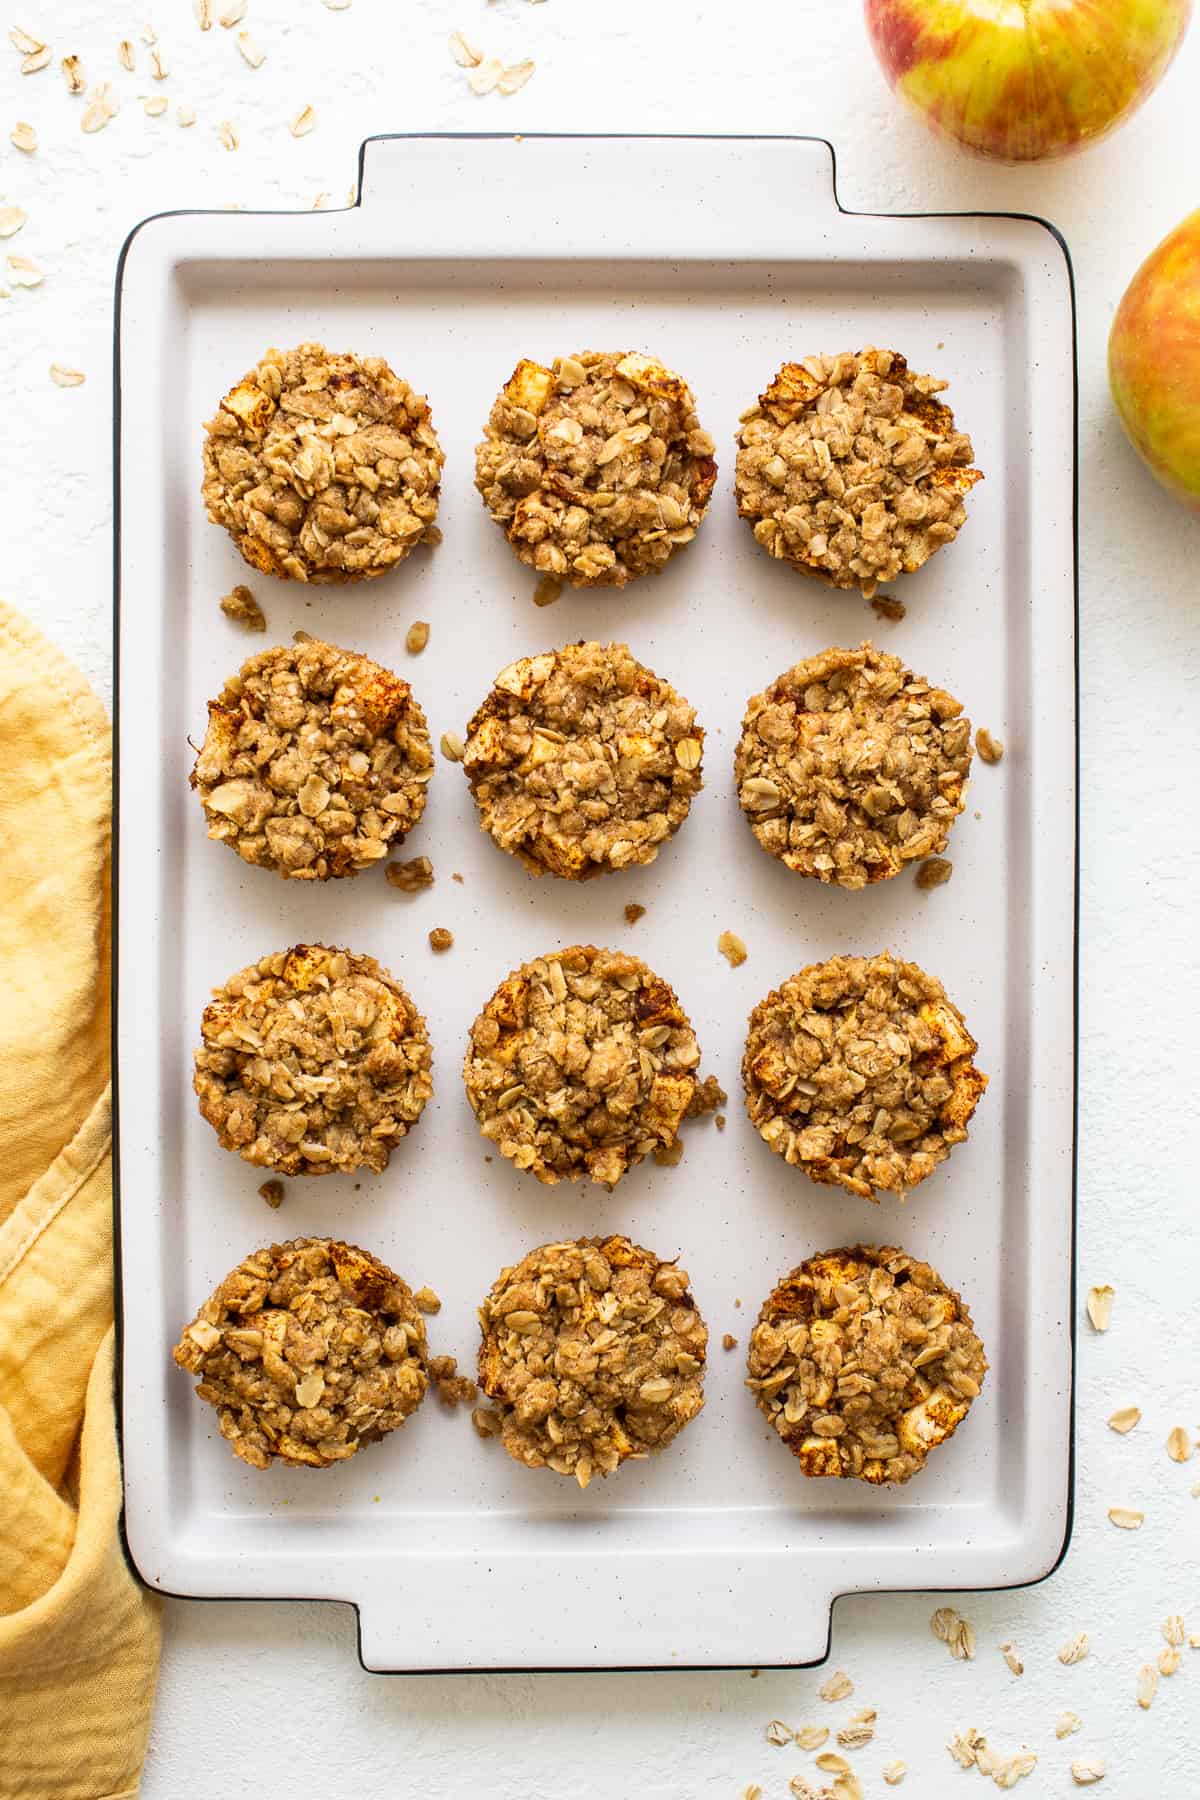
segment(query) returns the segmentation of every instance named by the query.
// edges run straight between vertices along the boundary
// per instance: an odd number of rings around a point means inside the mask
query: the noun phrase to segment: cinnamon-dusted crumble
[[[285,351],[270,349],[226,396],[205,429],[203,497],[210,519],[228,530],[244,559],[262,572],[303,581],[345,583],[382,574],[405,558],[418,543],[432,540],[444,457],[432,426],[428,404],[380,358],[334,353],[313,342]]]
[[[909,371],[905,358],[894,351],[869,348],[858,354],[820,355],[784,365],[738,429],[735,487],[739,513],[751,522],[756,540],[770,555],[839,588],[858,588],[870,599],[878,585],[919,569],[941,546],[953,540],[967,519],[962,497],[983,477],[974,467],[971,438],[956,429],[951,408],[935,398],[949,383]]]
[[[978,1047],[941,983],[916,966],[885,953],[874,957],[840,956],[802,969],[760,1002],[751,1014],[742,1067],[749,1117],[769,1147],[819,1183],[834,1184],[869,1200],[886,1190],[902,1199],[960,1144],[988,1079],[971,1060]]]
[[[435,763],[425,717],[408,683],[363,655],[307,637],[302,642],[269,650],[249,659],[208,706],[208,728],[190,778],[202,801],[211,839],[227,843],[246,861],[292,879],[320,880],[356,874],[382,860],[393,846],[398,848],[422,814]]]
[[[580,881],[613,869],[649,864],[686,818],[693,798],[702,786],[701,765],[704,734],[689,703],[618,643],[581,642],[518,660],[502,670],[469,724],[463,761],[484,831],[533,871]]]
[[[610,1188],[648,1154],[671,1146],[697,1091],[700,1053],[694,1032],[671,987],[632,954],[589,946],[576,946],[536,959],[507,976],[473,1024],[463,1072],[468,1095],[483,1133],[518,1167],[548,1184],[585,1177]]]
[[[270,954],[230,977],[205,1009],[193,1083],[202,1112],[225,1147],[252,1164],[290,1176],[384,1170],[392,1150],[417,1121],[431,1093],[431,1049],[424,1022],[404,989],[374,958],[316,944],[303,944]]]
[[[255,1251],[223,1280],[187,1327],[173,1353],[177,1365],[200,1378],[195,1392],[216,1409],[221,1433],[240,1460],[264,1470],[276,1459],[293,1466],[328,1467],[401,1426],[422,1400],[428,1384],[425,1325],[406,1283],[368,1252],[333,1239],[303,1238]]]
[[[556,359],[551,368],[523,359],[496,400],[476,454],[476,484],[492,517],[500,524],[519,558],[539,572],[578,586],[623,585],[636,576],[661,569],[678,548],[691,541],[705,513],[716,477],[713,439],[700,425],[688,384],[654,358],[642,354],[585,352]]]
[[[965,1303],[931,1267],[896,1248],[855,1246],[809,1258],[780,1282],[765,1302],[749,1340],[748,1383],[762,1412],[809,1476],[855,1478],[877,1485],[906,1482],[923,1466],[931,1450],[951,1436],[979,1393],[989,1364]]]
[[[735,759],[738,799],[761,846],[798,873],[854,890],[893,876],[906,866],[944,849],[954,820],[962,810],[972,758],[970,725],[957,698],[907,669],[901,660],[864,642],[857,650],[831,648],[798,663],[748,703]]]
[[[479,1383],[497,1410],[486,1422],[489,1434],[497,1431],[510,1457],[530,1468],[546,1467],[586,1487],[593,1476],[609,1476],[626,1459],[641,1459],[665,1447],[702,1408],[707,1332],[682,1269],[619,1235],[544,1245],[503,1271],[480,1309]]]

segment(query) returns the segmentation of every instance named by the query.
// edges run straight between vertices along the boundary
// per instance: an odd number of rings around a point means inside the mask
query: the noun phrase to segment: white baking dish
[[[806,140],[385,138],[365,146],[360,206],[340,214],[167,214],[138,228],[123,257],[118,298],[120,1272],[126,1530],[146,1582],[185,1596],[337,1597],[359,1608],[362,1660],[373,1670],[799,1663],[826,1653],[831,1599],[846,1590],[1017,1585],[1052,1570],[1069,1533],[1071,1477],[1075,854],[1074,343],[1069,264],[1054,233],[1025,217],[855,217],[836,206],[829,146]],[[619,637],[693,699],[708,730],[705,793],[652,868],[575,887],[530,876],[479,833],[462,771],[440,760],[426,814],[404,853],[431,855],[437,886],[407,899],[375,875],[323,886],[281,882],[209,842],[186,779],[210,694],[257,647],[218,613],[217,598],[249,573],[199,502],[201,422],[265,347],[309,338],[386,357],[429,397],[447,456],[439,547],[386,578],[342,591],[252,578],[276,643],[300,628],[373,654],[411,678],[436,735],[462,727],[496,671],[514,656],[579,636]],[[665,1454],[586,1490],[521,1468],[430,1399],[406,1429],[332,1471],[250,1470],[237,1463],[169,1355],[179,1329],[227,1269],[261,1242],[314,1232],[355,1240],[444,1299],[433,1345],[474,1363],[476,1305],[502,1265],[542,1240],[612,1228],[682,1259],[713,1335],[705,1411]],[[802,654],[869,635],[954,692],[1008,747],[998,769],[981,765],[951,843],[954,880],[928,895],[904,877],[859,894],[819,889],[760,853],[732,797],[731,760],[745,699]],[[735,514],[730,482],[736,417],[786,358],[875,342],[952,381],[949,396],[987,474],[960,539],[898,588],[909,609],[899,626],[768,561]],[[512,965],[575,940],[626,944],[673,982],[730,1097],[728,1130],[692,1124],[678,1169],[642,1165],[611,1196],[592,1187],[543,1188],[483,1152],[458,1074],[470,1018]],[[686,375],[718,444],[719,484],[699,540],[657,580],[564,597],[546,612],[472,488],[473,448],[493,396],[516,362],[589,347],[650,348]],[[901,1208],[817,1188],[766,1151],[744,1119],[738,1071],[747,1011],[779,979],[820,956],[884,947],[913,957],[944,980],[978,1038],[991,1083],[966,1145]],[[349,945],[382,958],[426,1012],[435,1046],[435,1099],[383,1177],[292,1182],[278,1214],[256,1197],[260,1174],[221,1150],[190,1095],[191,1053],[209,987],[266,950],[305,938]],[[857,1240],[903,1243],[968,1297],[993,1367],[967,1423],[917,1480],[896,1492],[804,1480],[741,1386],[746,1333],[768,1288],[806,1254]],[[725,927],[744,937],[750,959],[733,972],[715,950]],[[415,617],[432,622],[428,651],[408,659],[403,634]],[[425,939],[433,924],[454,930],[454,950],[435,960]],[[633,930],[621,918],[630,899],[649,909]]]

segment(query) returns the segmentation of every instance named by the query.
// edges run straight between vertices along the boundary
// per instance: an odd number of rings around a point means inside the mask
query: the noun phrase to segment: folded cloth
[[[138,1792],[158,1668],[159,1605],[134,1578],[124,1558],[118,1527],[122,1484],[115,1432],[109,1004],[110,731],[103,709],[79,673],[24,620],[0,601],[0,1797],[4,1800],[121,1800]]]

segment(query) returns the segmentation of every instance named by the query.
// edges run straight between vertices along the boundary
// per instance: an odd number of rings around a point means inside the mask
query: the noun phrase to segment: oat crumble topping
[[[425,717],[407,682],[365,657],[307,637],[293,646],[281,646],[249,659],[208,706],[208,727],[190,779],[201,798],[212,839],[227,843],[246,861],[292,879],[319,880],[356,874],[382,860],[392,845],[398,846],[421,817],[435,763]]]
[[[202,1112],[225,1147],[252,1164],[292,1176],[385,1169],[392,1150],[417,1121],[431,1093],[431,1050],[424,1021],[402,987],[374,958],[316,944],[303,944],[270,954],[231,977],[205,1009],[193,1083]]]
[[[232,621],[253,632],[265,632],[267,622],[262,608],[249,588],[242,584],[238,584],[220,600],[220,610]]]
[[[482,1340],[479,1356],[479,1384],[498,1409],[500,1438],[511,1457],[530,1468],[546,1467],[586,1487],[594,1475],[608,1476],[627,1458],[641,1459],[667,1445],[702,1408],[707,1332],[682,1269],[617,1235],[544,1245],[502,1272],[480,1310]]]
[[[427,1387],[425,1326],[405,1282],[369,1253],[336,1240],[303,1238],[257,1250],[228,1275],[185,1329],[173,1353],[177,1365],[200,1378],[196,1392],[216,1409],[220,1431],[241,1461],[266,1469],[276,1457],[290,1465],[325,1467],[344,1460],[401,1425],[420,1403]]]
[[[956,430],[952,410],[934,397],[949,385],[930,376],[911,374],[903,355],[871,347],[859,354],[821,355],[784,365],[739,428],[735,483],[739,513],[751,522],[757,542],[772,556],[840,588],[859,588],[869,600],[878,585],[919,569],[943,544],[951,542],[967,519],[962,497],[980,480],[969,437]]]
[[[437,513],[440,475],[444,459],[425,400],[394,374],[383,358],[330,352],[318,343],[305,343],[286,352],[271,348],[226,396],[206,428],[202,495],[211,521],[227,528],[246,561],[264,573],[315,582],[344,582],[376,576],[395,566],[427,537]]]
[[[738,798],[760,845],[798,873],[854,890],[893,876],[907,864],[944,850],[953,821],[962,810],[971,761],[970,724],[958,699],[908,670],[901,660],[864,643],[856,650],[832,648],[798,663],[749,701],[735,758]]]
[[[626,644],[582,642],[517,660],[502,671],[469,724],[463,762],[483,827],[501,848],[518,857],[530,870],[580,881],[610,870],[650,863],[685,819],[702,782],[700,767],[704,734],[691,707],[670,685],[634,659]]]
[[[881,1189],[903,1198],[960,1144],[988,1078],[971,1061],[978,1047],[940,982],[916,966],[885,953],[872,958],[839,956],[801,970],[762,1000],[751,1014],[742,1068],[749,1117],[770,1148],[820,1183],[836,1184],[866,1199],[876,1199]]]
[[[907,1482],[923,1465],[930,1451],[952,1434],[979,1393],[988,1365],[965,1303],[931,1268],[896,1248],[859,1246],[810,1258],[784,1278],[765,1302],[750,1338],[748,1383],[764,1416],[796,1456],[806,1476],[856,1478],[876,1485]]]
[[[635,956],[592,946],[575,946],[530,962],[506,977],[473,1024],[464,1070],[467,1093],[483,1133],[506,1157],[547,1184],[585,1177],[610,1188],[645,1155],[672,1144],[696,1092],[700,1054],[695,1035],[672,989]]]
[[[502,526],[518,557],[538,571],[577,586],[623,585],[636,576],[661,569],[678,548],[691,541],[704,515],[716,477],[713,439],[699,424],[692,395],[684,381],[653,358],[641,354],[586,352],[556,359],[551,368],[523,359],[496,400],[476,455],[476,484],[492,517]]]

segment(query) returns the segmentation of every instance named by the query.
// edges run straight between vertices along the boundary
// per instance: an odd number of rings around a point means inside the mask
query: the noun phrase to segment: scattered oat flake
[[[236,129],[231,121],[222,120],[217,127],[217,135],[220,143],[228,151],[235,151],[239,148],[240,140]]]
[[[155,47],[151,49],[150,62],[150,68],[153,79],[162,81],[168,78],[169,71],[160,48]]]
[[[1174,1647],[1182,1647],[1186,1640],[1186,1630],[1184,1621],[1181,1615],[1169,1615],[1163,1622],[1161,1628],[1162,1635],[1167,1644]]]
[[[748,953],[744,941],[736,934],[727,930],[721,933],[717,941],[717,949],[728,961],[731,967],[735,968],[746,962]]]
[[[84,372],[69,366],[56,363],[51,363],[49,371],[50,377],[54,384],[61,388],[72,388],[82,386],[86,379]]]
[[[436,1292],[427,1286],[423,1286],[413,1293],[413,1302],[420,1311],[425,1314],[434,1315],[440,1312],[442,1303]]]
[[[62,58],[61,66],[68,90],[73,95],[83,94],[87,85],[80,59],[77,55],[71,54]]]
[[[949,1646],[952,1656],[959,1660],[972,1660],[975,1654],[976,1644],[975,1632],[970,1623],[952,1607],[943,1607],[936,1610],[931,1617],[930,1626],[934,1635]]]
[[[311,210],[323,210],[327,208],[331,197],[328,191],[323,190],[316,195],[312,203]]]
[[[846,1725],[837,1732],[837,1741],[844,1749],[861,1749],[873,1739],[875,1723],[877,1717],[876,1710],[867,1708],[853,1715]]]
[[[1158,1668],[1161,1675],[1168,1677],[1173,1676],[1179,1669],[1181,1662],[1181,1657],[1179,1649],[1173,1646],[1168,1646],[1161,1651],[1158,1658]]]
[[[887,1785],[892,1786],[899,1785],[903,1780],[907,1771],[905,1762],[901,1759],[896,1759],[886,1764],[883,1770],[883,1779]]]
[[[231,4],[222,12],[219,18],[219,25],[225,29],[231,29],[244,19],[247,9],[247,0],[232,0]]]
[[[818,1691],[821,1699],[828,1702],[836,1702],[849,1697],[855,1692],[853,1683],[844,1671],[838,1670],[829,1676]]]
[[[21,207],[14,205],[0,208],[0,239],[11,238],[22,230],[27,221],[27,215]]]
[[[1158,1670],[1151,1663],[1142,1666],[1138,1673],[1136,1685],[1136,1697],[1138,1706],[1143,1710],[1149,1710],[1156,1694],[1159,1682]]]
[[[213,11],[212,0],[195,0],[195,14],[201,31],[209,31],[213,23]]]
[[[1193,1442],[1187,1430],[1179,1425],[1170,1431],[1166,1441],[1167,1453],[1173,1461],[1181,1464],[1187,1462],[1193,1454]]]
[[[427,621],[416,620],[410,626],[407,632],[405,642],[406,650],[411,654],[416,655],[422,653],[428,644],[430,633],[430,627]]]
[[[1144,1513],[1138,1510],[1120,1507],[1108,1509],[1108,1517],[1113,1525],[1123,1530],[1139,1530],[1144,1522]]]
[[[27,154],[33,154],[37,149],[38,141],[36,132],[32,125],[25,121],[18,121],[10,134],[10,142],[19,150]]]
[[[47,67],[52,59],[52,51],[47,45],[25,56],[20,66],[20,73],[24,76],[33,74]]]
[[[188,128],[194,126],[197,116],[195,110],[189,105],[180,105],[176,112],[176,120],[179,128]]]
[[[1081,1729],[1082,1721],[1078,1714],[1070,1710],[1065,1710],[1058,1715],[1055,1727],[1055,1735],[1057,1739],[1061,1740]]]
[[[946,858],[934,856],[921,863],[915,874],[915,884],[920,890],[927,891],[945,884],[950,880],[953,872],[953,863]]]
[[[1012,1642],[1008,1641],[1000,1645],[1000,1651],[1010,1671],[1016,1676],[1021,1676],[1024,1671],[1024,1666]]]
[[[147,23],[143,25],[140,35],[142,43],[148,47],[152,47],[158,43],[158,37],[155,29],[151,24]]]
[[[473,93],[481,98],[495,89],[503,70],[503,66],[498,58],[490,58],[472,68],[467,77],[468,85]]]
[[[447,928],[434,928],[429,932],[428,936],[431,949],[436,953],[444,953],[452,947],[453,941],[453,935]]]
[[[292,136],[298,138],[309,134],[314,128],[317,122],[315,110],[310,103],[303,107],[291,121],[289,128]]]
[[[169,101],[165,95],[141,96],[144,113],[150,117],[161,117],[168,111]]]
[[[132,41],[128,39],[122,39],[118,46],[118,59],[122,67],[129,72],[133,72],[136,64],[136,51]]]
[[[751,1783],[744,1789],[743,1800],[762,1800],[762,1788],[756,1784]]]
[[[269,1179],[261,1184],[257,1191],[262,1199],[270,1206],[275,1209],[279,1208],[283,1200],[285,1193],[284,1183],[277,1179]]]
[[[46,47],[41,40],[34,37],[18,25],[9,29],[9,39],[13,46],[23,55],[35,54]]]
[[[464,756],[465,746],[460,735],[453,732],[444,732],[440,741],[441,752],[446,759],[452,762],[461,762]]]
[[[450,34],[448,41],[451,54],[456,64],[461,67],[468,68],[477,66],[483,61],[483,53],[469,42],[461,32],[456,31]]]
[[[1089,1319],[1094,1329],[1098,1332],[1108,1331],[1110,1325],[1115,1294],[1114,1288],[1108,1284],[1091,1287],[1088,1291],[1086,1306]]]
[[[237,42],[240,53],[247,64],[254,69],[261,67],[266,58],[264,53],[254,41],[248,31],[238,32]]]
[[[1065,1666],[1072,1666],[1083,1660],[1089,1654],[1089,1637],[1087,1632],[1080,1632],[1061,1647],[1058,1653],[1058,1661]]]
[[[1097,1758],[1082,1758],[1073,1760],[1070,1766],[1073,1781],[1079,1786],[1092,1785],[1104,1779],[1106,1771],[1104,1760]]]
[[[1107,1423],[1112,1430],[1120,1434],[1126,1434],[1138,1424],[1142,1416],[1139,1408],[1135,1406],[1128,1406],[1114,1411],[1109,1417]]]
[[[765,1735],[768,1743],[777,1746],[782,1746],[792,1742],[795,1734],[792,1729],[780,1720],[776,1719],[771,1721],[765,1729]]]
[[[558,578],[552,575],[546,574],[539,581],[534,590],[533,596],[534,604],[541,608],[554,604],[560,597],[563,589],[563,584]]]
[[[5,258],[10,277],[16,287],[33,288],[41,285],[45,278],[45,273],[33,259],[19,254],[10,254]]]
[[[804,1776],[797,1774],[790,1779],[789,1786],[789,1792],[794,1800],[822,1800],[822,1796],[809,1783]]]
[[[267,621],[260,605],[251,590],[243,584],[238,584],[219,601],[220,609],[228,618],[252,631],[265,631]]]
[[[800,1749],[807,1751],[819,1750],[829,1738],[829,1728],[824,1726],[811,1725],[800,1728],[795,1734],[795,1742]],[[727,1334],[724,1343],[726,1348],[736,1347],[736,1341]]]
[[[994,737],[987,728],[980,726],[976,732],[976,746],[980,756],[985,763],[993,765],[1000,763],[1004,753],[1004,744]]]
[[[971,1727],[964,1733],[957,1733],[947,1742],[947,1748],[954,1759],[962,1768],[967,1769],[976,1765],[979,1752],[987,1749],[986,1740],[975,1728]]]
[[[511,96],[520,90],[529,80],[535,71],[536,64],[531,60],[527,59],[520,62],[503,68],[496,83],[497,91],[504,96]]]
[[[337,11],[348,10],[353,0],[322,0],[328,10]]]
[[[850,1764],[842,1757],[834,1752],[824,1752],[815,1759],[816,1767],[825,1773],[844,1775],[850,1772]]]

